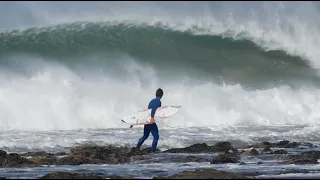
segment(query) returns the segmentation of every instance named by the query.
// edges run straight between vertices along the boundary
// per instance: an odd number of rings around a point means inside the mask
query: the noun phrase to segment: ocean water
[[[120,123],[120,118],[147,107],[150,100],[154,98],[156,89],[160,87],[164,90],[162,105],[182,105],[182,110],[174,116],[158,124],[160,132],[159,149],[177,148],[200,142],[211,144],[222,140],[231,142],[236,145],[243,145],[263,141],[276,141],[286,139],[294,141],[308,141],[319,145],[319,102],[320,34],[319,2],[152,2],[0,2],[0,75],[0,148],[12,152],[22,152],[39,150],[54,151],[66,151],[72,146],[84,143],[109,144],[134,146],[144,130],[140,127],[130,128]],[[152,139],[151,135],[145,144],[150,147]]]

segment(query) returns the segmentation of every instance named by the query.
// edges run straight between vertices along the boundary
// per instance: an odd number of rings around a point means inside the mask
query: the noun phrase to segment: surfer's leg
[[[156,124],[151,124],[153,125],[151,131],[151,132],[153,136],[152,151],[153,154],[156,150],[159,138],[158,128]]]
[[[139,150],[141,146],[148,137],[150,133],[150,129],[146,124],[144,127],[144,134],[139,140],[137,146],[137,147]]]

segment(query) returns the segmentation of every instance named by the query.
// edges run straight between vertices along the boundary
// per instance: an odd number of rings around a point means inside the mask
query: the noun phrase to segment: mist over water
[[[83,128],[122,128],[120,117],[145,108],[159,87],[164,89],[163,105],[182,105],[182,110],[172,118],[161,123],[162,128],[177,127],[237,126],[272,125],[316,125],[319,117],[318,110],[320,106],[318,84],[319,54],[319,5],[315,2],[255,2],[251,3],[223,2],[180,3],[160,2],[82,2],[78,3],[66,2],[0,2],[0,9],[0,21],[0,129],[5,130],[69,130]]]

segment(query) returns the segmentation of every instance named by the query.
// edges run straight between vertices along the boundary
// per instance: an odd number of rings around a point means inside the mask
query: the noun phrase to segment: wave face
[[[318,4],[309,2],[299,3],[214,3],[179,4],[173,3],[141,3],[137,4],[113,2],[99,2],[74,4],[18,2],[14,3],[2,2],[0,15],[5,14],[10,18],[0,20],[0,85],[1,107],[0,114],[1,128],[5,130],[20,129],[30,129],[45,130],[90,128],[121,128],[120,117],[145,108],[157,88],[162,87],[165,92],[163,104],[180,104],[184,108],[171,123],[169,119],[162,123],[164,127],[180,126],[263,125],[316,124],[318,115],[316,110],[319,106],[317,99],[319,80],[319,51]],[[12,11],[19,12],[14,16],[7,15]]]

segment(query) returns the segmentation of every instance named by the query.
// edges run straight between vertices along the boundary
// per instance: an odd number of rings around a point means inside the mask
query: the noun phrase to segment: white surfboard
[[[141,125],[150,124],[151,114],[151,109],[144,109],[146,110],[139,111],[135,113],[134,113],[130,116],[125,117],[121,119],[121,122],[129,125],[131,129],[134,125]],[[162,106],[164,107],[159,107],[156,111],[154,118],[155,118],[155,122],[157,122],[159,121],[170,117],[177,113],[181,108],[181,106]]]

